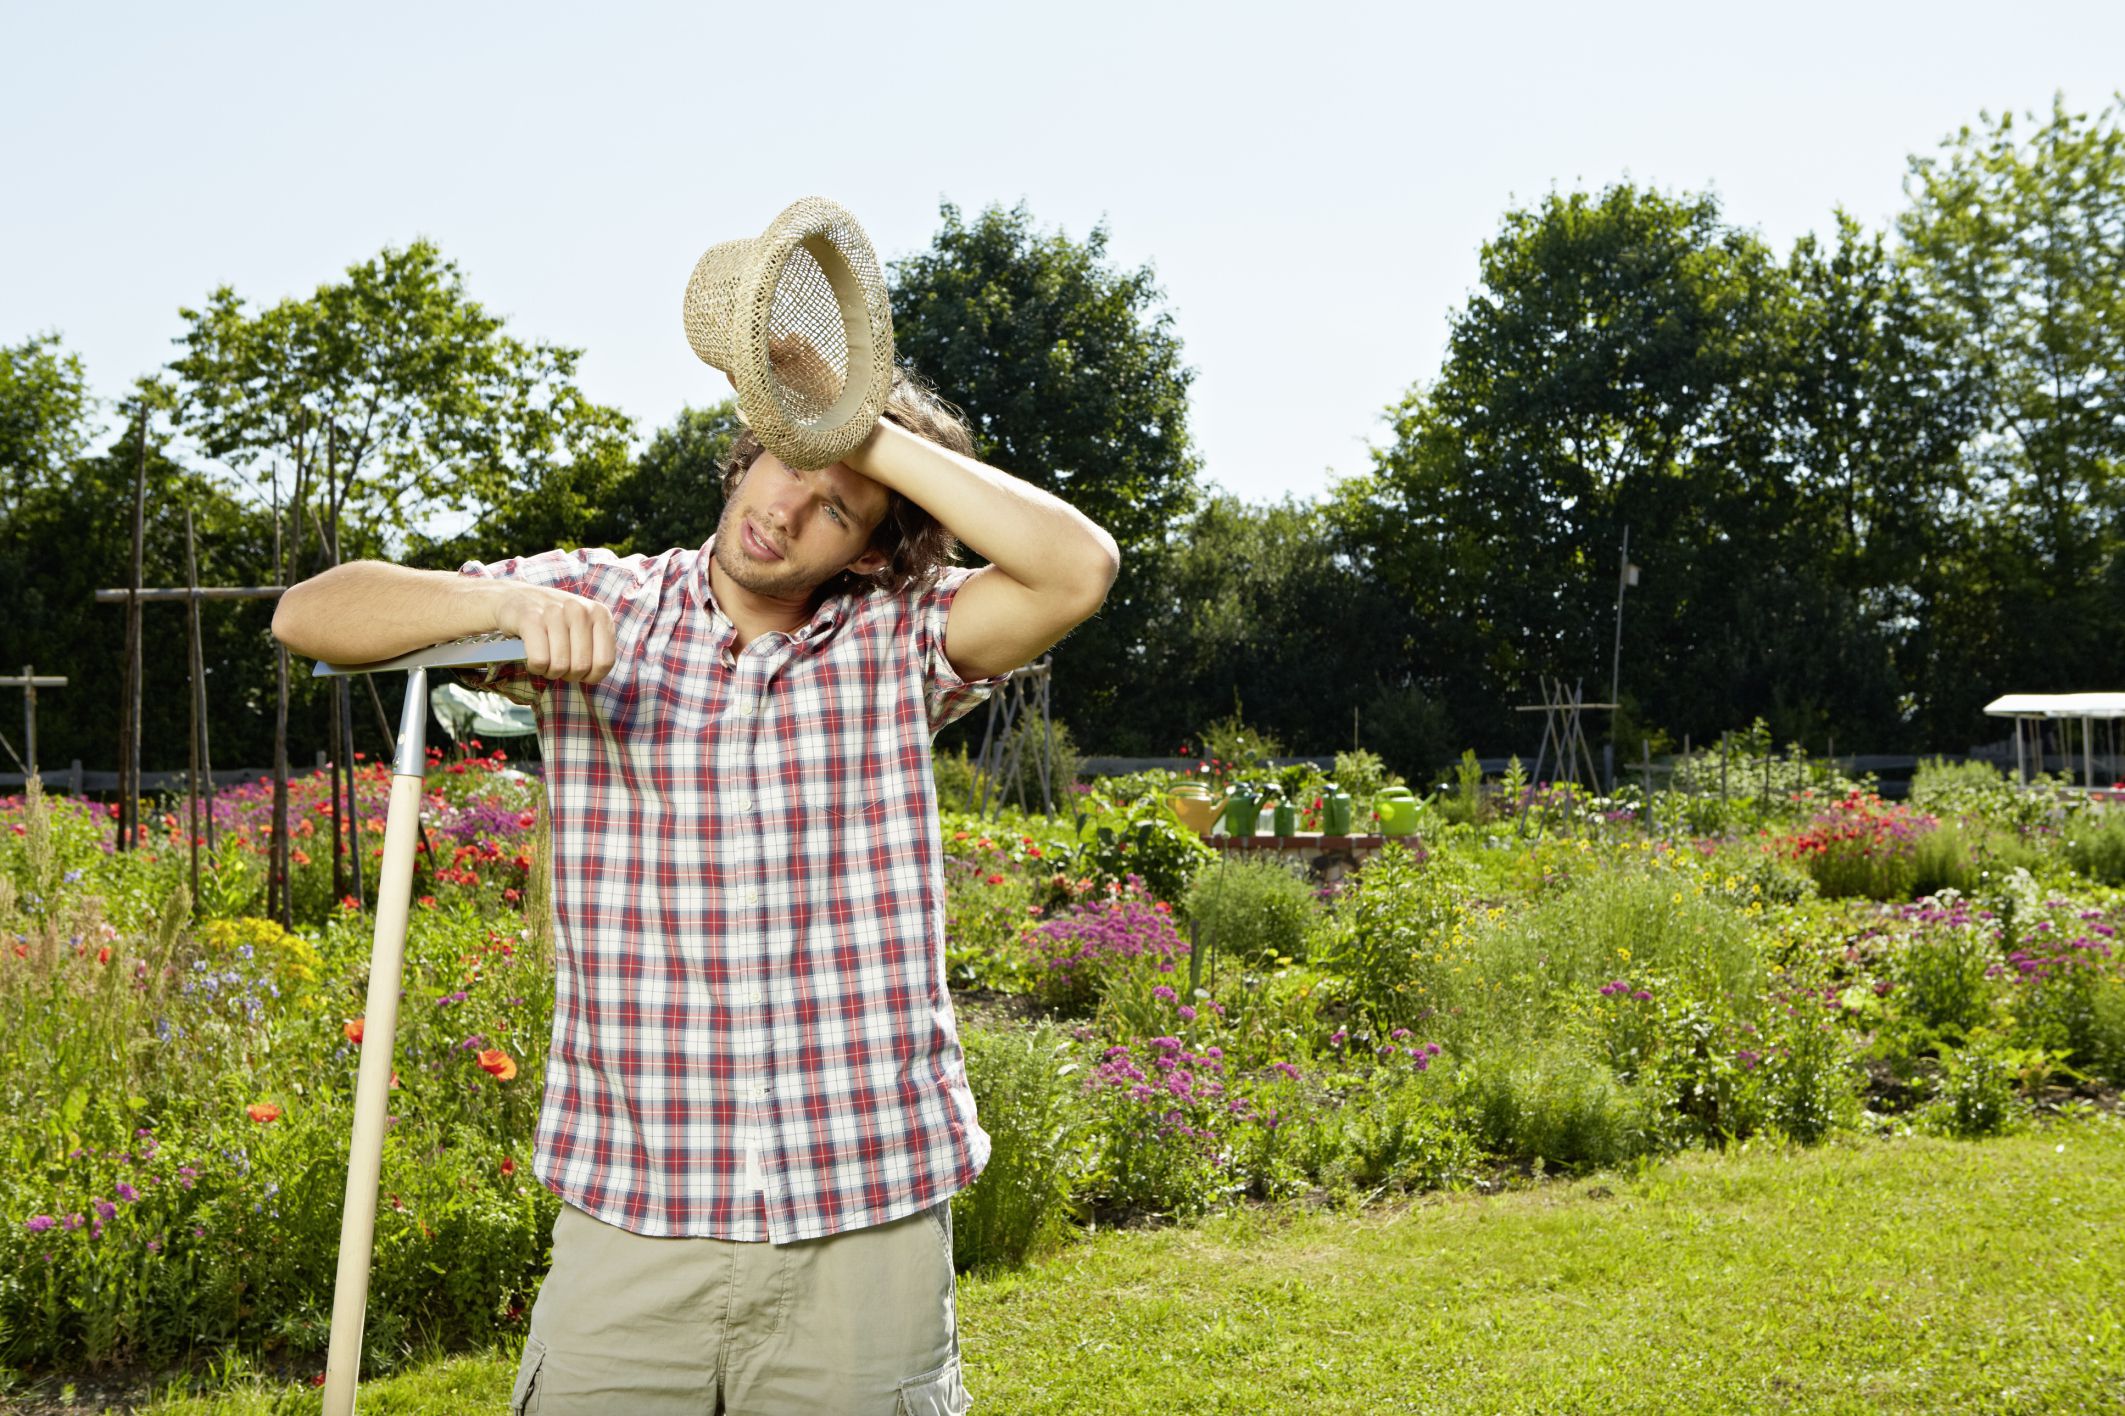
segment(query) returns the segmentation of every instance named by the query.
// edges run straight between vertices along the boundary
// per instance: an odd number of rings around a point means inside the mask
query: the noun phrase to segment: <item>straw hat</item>
[[[731,376],[741,412],[764,447],[791,468],[818,469],[841,460],[868,436],[885,405],[893,370],[892,328],[883,276],[869,240],[846,209],[816,196],[800,200],[784,210],[760,237],[714,245],[699,260],[685,289],[684,318],[689,343],[702,360]]]

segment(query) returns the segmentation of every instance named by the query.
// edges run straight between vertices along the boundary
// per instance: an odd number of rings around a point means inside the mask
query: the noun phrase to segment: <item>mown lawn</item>
[[[1806,1151],[1757,1147],[1679,1158],[1633,1174],[1545,1184],[1497,1196],[1445,1195],[1355,1214],[1254,1211],[1189,1228],[1100,1234],[1019,1274],[962,1283],[963,1338],[976,1409],[999,1413],[1664,1412],[2079,1412],[2125,1410],[2125,1122],[2098,1116],[1975,1144],[1928,1139],[1852,1140]],[[362,1390],[367,1413],[501,1410],[513,1375],[513,1358],[499,1354],[438,1361]],[[154,1404],[157,1415],[314,1411],[316,1394],[280,1387]]]

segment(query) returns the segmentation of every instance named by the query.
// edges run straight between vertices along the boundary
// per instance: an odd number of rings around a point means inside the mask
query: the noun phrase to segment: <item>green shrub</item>
[[[1100,884],[1126,885],[1129,877],[1135,875],[1154,898],[1170,902],[1183,899],[1193,878],[1218,853],[1177,820],[1160,796],[1146,796],[1126,805],[1095,803],[1078,824],[1078,841],[1070,861],[1071,870]]]
[[[1267,774],[1271,758],[1286,755],[1283,744],[1273,734],[1253,728],[1244,722],[1236,701],[1234,712],[1203,729],[1199,735],[1203,762],[1211,768],[1213,776],[1220,783]]]
[[[1488,1040],[1525,1040],[1552,1032],[1614,997],[1603,990],[1650,993],[1656,1006],[1677,1017],[1691,1003],[1719,1016],[1754,1011],[1762,994],[1766,972],[1748,917],[1727,906],[1701,873],[1655,861],[1578,874],[1527,908],[1490,915],[1429,967],[1426,987],[1454,1009],[1448,1037],[1477,1046]]]
[[[1468,908],[1465,867],[1445,856],[1422,860],[1402,845],[1390,843],[1363,867],[1349,893],[1338,903],[1330,923],[1316,937],[1316,956],[1322,967],[1343,975],[1351,987],[1353,1007],[1384,1031],[1397,1026],[1414,1026],[1445,1004],[1450,982],[1438,965],[1443,948]]]
[[[1619,1082],[1605,1065],[1554,1044],[1535,1049],[1506,1048],[1481,1054],[1461,1066],[1460,1103],[1485,1146],[1502,1158],[1570,1171],[1611,1167],[1656,1148],[1660,1131],[1658,1110],[1642,1093]]]
[[[1935,1124],[1952,1135],[1972,1139],[1999,1134],[2008,1128],[2018,1111],[2014,1072],[1995,1044],[1979,1041],[1943,1054],[1943,1079],[1939,1102],[1932,1114]]]
[[[1302,875],[1274,860],[1226,860],[1215,867],[1197,874],[1183,905],[1188,919],[1198,927],[1205,948],[1222,951],[1229,957],[1269,963],[1304,960],[1308,936],[1320,914],[1312,885]]]
[[[1015,722],[998,758],[1003,770],[988,784],[990,808],[1006,803],[1034,813],[1043,812],[1042,765],[1045,760],[1048,780],[1048,802],[1057,811],[1068,813],[1074,803],[1071,788],[1080,773],[1082,757],[1065,723],[1059,720],[1041,721],[1036,715],[1024,714]],[[980,784],[978,771],[974,785],[974,798],[978,809]]]
[[[1989,941],[1973,928],[1928,929],[1913,936],[1894,961],[1894,1006],[1905,1018],[1927,1029],[1960,1038],[1990,1021],[1994,989],[1987,972],[1998,964],[1998,955]]]
[[[980,810],[980,797],[977,771],[963,745],[954,752],[933,751],[932,764],[937,804],[940,811],[971,813]]]
[[[1402,784],[1402,778],[1390,770],[1379,755],[1363,748],[1335,754],[1332,778],[1337,787],[1346,792],[1360,805],[1369,804],[1372,797],[1385,787]]]
[[[2039,775],[2026,787],[1984,761],[1949,762],[1939,759],[1925,759],[1916,766],[1908,799],[1917,810],[1946,819],[1979,820],[2023,833],[2055,819],[2070,809],[2076,799],[2063,789],[2071,784],[2067,777]]]
[[[1197,1049],[1170,1035],[1110,1047],[1085,1084],[1097,1159],[1089,1189],[1097,1208],[1116,1220],[1152,1215],[1181,1218],[1200,1214],[1242,1188],[1225,1155],[1228,1131],[1237,1126],[1226,1102],[1226,1076],[1220,1048]]]
[[[1936,895],[1945,890],[1968,891],[1973,881],[1972,843],[1964,831],[1956,825],[1944,822],[1931,831],[1919,836],[1913,846],[1911,891],[1917,897]]]
[[[1342,1142],[1334,1173],[1326,1175],[1367,1191],[1435,1189],[1455,1185],[1474,1172],[1479,1156],[1479,1145],[1453,1104],[1449,1081],[1435,1073],[1404,1075],[1396,1068],[1385,1083],[1372,1086],[1345,1100],[1339,1110]]]
[[[1813,1144],[1852,1124],[1858,1114],[1861,1075],[1845,1037],[1813,996],[1803,995],[1772,1012],[1766,1034],[1767,1050],[1758,1070],[1761,1123],[1802,1144]]]
[[[2064,840],[2066,858],[2075,871],[2087,878],[2108,885],[2125,885],[2125,812],[2106,809],[2094,809],[2079,814],[2067,829]]]
[[[1073,1050],[1050,1026],[1029,1033],[995,1034],[969,1030],[962,1038],[969,1079],[981,1124],[992,1142],[988,1163],[974,1184],[953,1197],[954,1261],[960,1271],[1017,1268],[1062,1235],[1079,1169],[1082,1120]]]
[[[1047,1007],[1074,1014],[1086,1013],[1119,978],[1140,984],[1152,974],[1164,975],[1176,985],[1185,982],[1189,947],[1176,931],[1162,903],[1147,902],[1140,896],[1120,896],[1074,905],[1030,931],[1025,940],[1033,961],[1032,995]]]

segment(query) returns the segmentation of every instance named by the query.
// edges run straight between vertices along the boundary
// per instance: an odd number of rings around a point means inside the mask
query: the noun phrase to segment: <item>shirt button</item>
[[[751,991],[750,996],[750,1001],[756,1004],[764,1002],[764,991],[756,989]]]
[[[736,805],[736,809],[742,812],[751,811],[753,804],[753,799],[748,796],[738,798]]]
[[[764,1082],[756,1086],[755,1091],[756,1095],[761,1098],[767,1098],[770,1094],[770,1086]]]
[[[740,709],[741,716],[751,717],[755,716],[757,712],[757,704],[748,700]]]
[[[746,893],[746,899],[748,904],[758,904],[760,901],[760,892],[756,889],[748,889]]]

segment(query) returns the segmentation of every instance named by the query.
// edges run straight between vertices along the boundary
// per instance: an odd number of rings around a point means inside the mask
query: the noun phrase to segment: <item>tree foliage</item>
[[[2047,118],[1990,117],[1948,139],[1939,155],[1914,159],[1907,186],[1913,202],[1899,223],[1915,280],[1942,326],[1953,333],[1955,362],[1969,377],[1975,421],[1964,448],[1969,505],[1956,560],[1968,596],[1952,606],[1955,634],[1937,639],[1923,686],[1938,721],[1968,716],[1995,681],[2043,689],[2090,681],[2097,665],[2114,662],[2111,628],[2125,604],[2125,562],[2119,557],[2125,462],[2125,98],[2092,120],[2056,102]]]
[[[89,421],[95,406],[79,356],[64,351],[57,334],[45,334],[11,347],[0,346],[0,515],[14,510],[26,494],[63,485],[73,463],[86,449],[90,435]]]
[[[1157,577],[1169,529],[1192,505],[1198,463],[1186,431],[1186,397],[1192,377],[1151,269],[1117,270],[1106,257],[1106,228],[1096,226],[1084,240],[1039,230],[1028,208],[989,207],[970,221],[947,203],[932,247],[893,265],[891,274],[896,346],[971,421],[979,457],[1069,501],[1114,536],[1122,554],[1122,571],[1102,614],[1058,650],[1058,706],[1082,739],[1116,744],[1149,742],[1151,732],[1135,696],[1123,688],[1140,663],[1144,626],[1155,610]]]
[[[475,538],[483,521],[540,501],[561,507],[599,499],[624,465],[627,419],[589,400],[573,382],[580,351],[518,339],[466,293],[458,268],[429,243],[418,241],[402,249],[388,248],[305,299],[289,299],[254,313],[226,286],[199,309],[185,309],[184,353],[170,366],[179,380],[185,428],[207,454],[249,475],[257,489],[286,499],[296,544],[313,528],[337,556],[341,519],[349,519],[357,543],[393,546],[449,517],[469,520]]]

